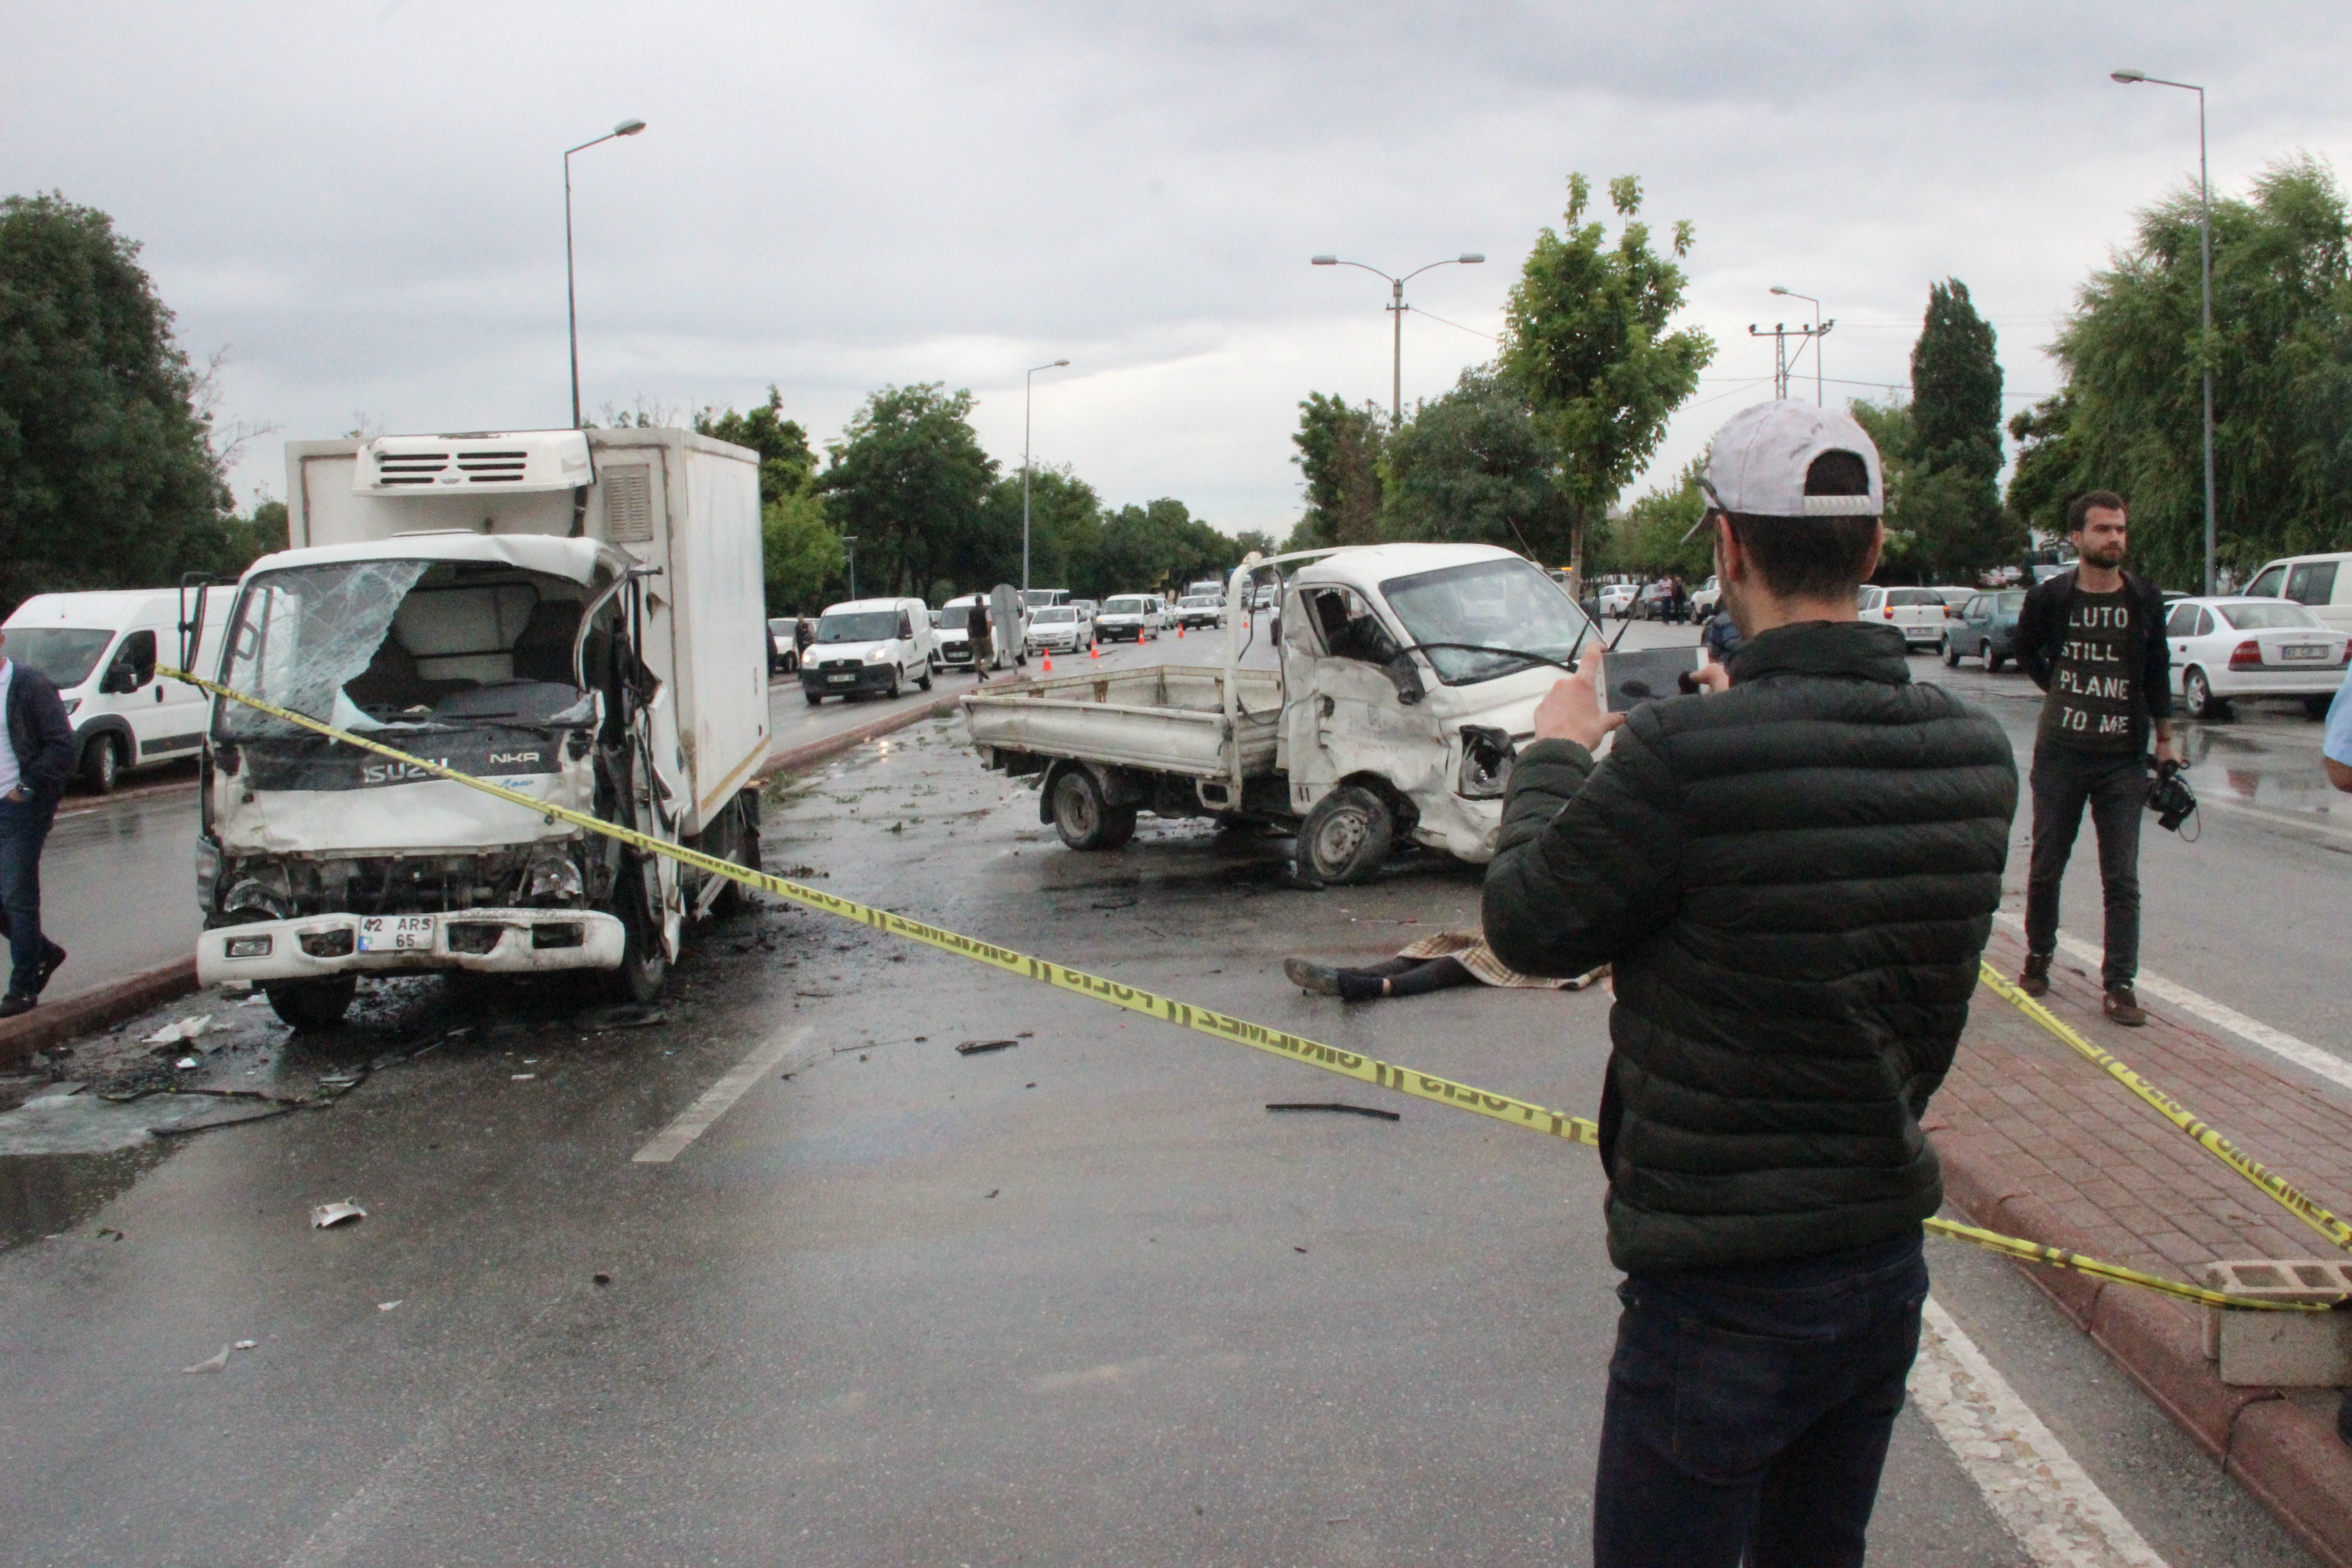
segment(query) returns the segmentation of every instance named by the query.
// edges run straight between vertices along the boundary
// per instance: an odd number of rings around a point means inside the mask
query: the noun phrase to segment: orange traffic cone
[[[1184,625],[1180,620],[1177,632],[1178,638],[1181,640],[1184,634]]]
[[[1041,650],[1043,654],[1043,673],[1050,674],[1053,668],[1050,655],[1050,650]]]
[[[1089,654],[1089,658],[1099,660],[1098,644],[1090,638]]]

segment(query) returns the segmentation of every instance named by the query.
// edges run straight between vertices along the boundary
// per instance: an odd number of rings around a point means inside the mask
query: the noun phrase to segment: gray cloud
[[[1716,334],[1722,353],[1659,458],[1676,464],[1730,411],[1763,394],[1771,357],[1746,331],[1803,308],[1765,293],[1777,281],[1822,296],[1838,320],[1824,367],[1842,381],[1901,384],[1928,280],[1959,275],[1998,326],[2012,391],[2047,391],[2050,324],[2144,205],[2195,173],[2194,100],[2105,79],[2122,63],[2202,80],[2212,89],[2215,182],[2229,189],[2282,153],[2341,146],[2348,115],[2307,60],[2343,58],[2352,19],[2340,6],[2044,5],[1337,5],[467,6],[410,4],[16,8],[5,24],[13,89],[0,103],[0,174],[10,190],[54,189],[108,210],[137,238],[193,352],[231,345],[226,412],[301,437],[341,431],[362,411],[396,429],[561,424],[565,417],[561,151],[633,114],[652,129],[574,159],[586,401],[745,404],[772,382],[821,438],[881,383],[939,379],[979,392],[982,438],[1018,461],[1023,367],[1067,355],[1073,370],[1038,378],[1037,456],[1072,463],[1115,501],[1178,494],[1227,527],[1286,528],[1297,507],[1287,436],[1307,390],[1386,400],[1390,339],[1378,279],[1306,266],[1324,249],[1399,271],[1467,248],[1491,260],[1418,279],[1410,299],[1436,316],[1489,334],[1528,243],[1559,214],[1568,170],[1642,175],[1651,220],[1696,222],[1689,320]],[[1433,396],[1491,350],[1483,338],[1418,314],[1405,321],[1405,396]],[[241,466],[240,486],[283,489],[273,442]]]

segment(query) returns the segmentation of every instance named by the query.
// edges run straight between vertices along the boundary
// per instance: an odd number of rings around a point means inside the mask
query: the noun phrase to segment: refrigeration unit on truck
[[[1594,644],[1591,625],[1558,583],[1526,559],[1494,546],[1390,543],[1246,562],[1233,576],[1226,603],[1251,603],[1253,580],[1280,562],[1303,563],[1282,584],[1280,618],[1228,616],[1222,668],[1169,665],[1026,682],[963,698],[971,736],[988,767],[1041,778],[1040,815],[1072,849],[1115,849],[1133,835],[1138,812],[1265,824],[1297,833],[1298,873],[1312,883],[1355,882],[1373,875],[1395,846],[1413,842],[1476,864],[1491,859],[1516,748],[1532,739],[1534,709],[1562,671],[1525,653],[1566,663]],[[1245,651],[1280,627],[1275,668],[1242,668]]]
[[[194,656],[232,689],[530,796],[751,867],[759,858],[755,773],[771,746],[757,455],[681,429],[457,434],[288,444],[289,549],[257,560],[236,585],[222,647]],[[225,699],[212,704],[202,762],[197,885],[206,927],[197,947],[201,981],[257,983],[285,1020],[321,1027],[341,1016],[362,974],[442,972],[601,973],[617,995],[647,1001],[657,992],[688,921],[734,901],[739,886]]]

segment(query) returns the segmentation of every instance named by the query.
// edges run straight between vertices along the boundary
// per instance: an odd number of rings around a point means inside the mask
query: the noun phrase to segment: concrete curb
[[[754,781],[761,783],[782,774],[800,773],[858,745],[954,710],[964,694],[936,697],[930,702],[900,710],[771,756],[753,775]]]
[[[132,1016],[197,989],[195,959],[192,956],[137,973],[0,1023],[0,1068],[22,1065],[33,1053]]]
[[[2059,1268],[2020,1264],[2021,1270],[2319,1560],[2332,1568],[2352,1568],[2352,1454],[2327,1418],[2284,1397],[2277,1388],[2230,1388],[2204,1356],[2200,1326],[2193,1313],[2145,1291]],[[1949,1200],[1978,1224],[2044,1245],[2096,1254],[2042,1199],[1962,1134],[1933,1133]]]

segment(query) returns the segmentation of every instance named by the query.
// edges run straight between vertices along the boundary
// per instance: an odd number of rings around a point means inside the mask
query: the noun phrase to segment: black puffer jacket
[[[1761,634],[1731,658],[1732,690],[1649,704],[1631,714],[1603,763],[1570,742],[1538,742],[1517,761],[1484,897],[1485,933],[1503,962],[1529,973],[1567,976],[1613,962],[1612,1052],[1601,1115],[1612,1260],[1632,1273],[1775,1262],[1862,1247],[1912,1231],[1941,1204],[1940,1172],[1917,1121],[1951,1064],[1998,900],[2018,782],[2010,744],[1996,721],[1940,686],[1912,684],[1899,632],[1854,623],[1807,623]]]

